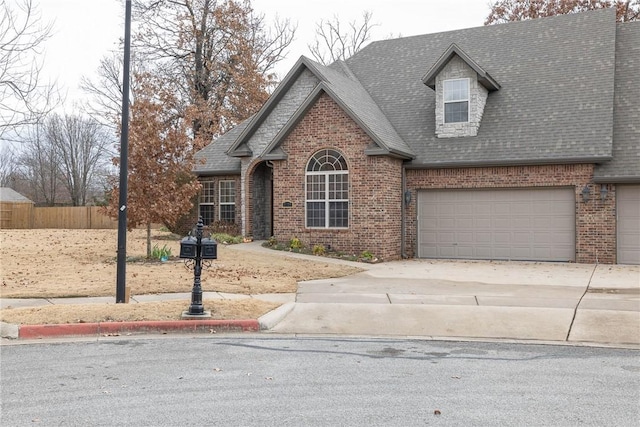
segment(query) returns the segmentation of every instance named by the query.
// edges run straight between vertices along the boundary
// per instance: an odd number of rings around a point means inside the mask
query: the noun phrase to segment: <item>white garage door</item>
[[[426,190],[418,193],[418,256],[424,258],[563,261],[575,261],[575,197],[573,188],[550,188],[542,189],[449,190]]]
[[[618,186],[616,191],[617,197],[617,262],[621,264],[640,264],[640,185],[630,185],[626,186]]]

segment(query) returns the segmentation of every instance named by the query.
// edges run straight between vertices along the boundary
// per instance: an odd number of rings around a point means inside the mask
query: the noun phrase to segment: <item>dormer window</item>
[[[464,78],[462,79],[445,80],[443,83],[444,115],[444,123],[454,123],[469,122],[469,78]]]
[[[423,78],[423,83],[435,91],[435,133],[438,138],[451,138],[477,136],[489,93],[500,89],[500,86],[485,70],[460,48],[456,44],[452,44],[429,69]]]

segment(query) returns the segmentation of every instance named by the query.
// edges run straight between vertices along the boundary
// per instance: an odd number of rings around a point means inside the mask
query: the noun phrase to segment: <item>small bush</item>
[[[278,243],[277,239],[273,236],[271,236],[263,245],[263,246],[268,247],[273,247],[277,245],[278,245]]]
[[[241,235],[241,229],[239,224],[223,221],[218,220],[208,225],[206,228],[211,234],[224,234],[232,236],[237,236]]]
[[[215,233],[211,234],[211,236],[215,241],[224,244],[236,244],[243,243],[244,239],[242,236],[238,235],[237,236],[233,236],[229,234],[223,233]]]
[[[323,245],[319,244],[313,246],[313,254],[319,256],[324,256],[326,253],[325,247]]]
[[[303,248],[304,246],[300,239],[294,236],[290,241],[289,244],[289,248],[293,250],[299,250]]]
[[[374,256],[370,251],[366,250],[361,253],[360,258],[364,259],[365,260],[371,260],[375,257]]]
[[[164,261],[168,260],[171,256],[171,249],[165,245],[161,248],[158,247],[158,245],[154,245],[154,246],[151,253],[151,258],[156,259],[163,261]]]

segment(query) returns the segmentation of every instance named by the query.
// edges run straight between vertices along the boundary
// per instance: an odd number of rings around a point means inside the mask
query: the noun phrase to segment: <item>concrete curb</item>
[[[0,322],[0,337],[3,338],[17,339],[19,335],[19,326],[14,324],[4,323],[6,322]]]
[[[286,303],[256,319],[236,320],[197,320],[159,321],[102,322],[94,323],[60,324],[28,325],[18,325],[0,322],[0,337],[12,339],[31,339],[76,336],[103,336],[146,333],[157,333],[180,332],[184,333],[249,332],[254,332],[271,329],[279,323],[293,310],[295,302]]]
[[[260,330],[270,330],[278,324],[293,310],[295,306],[295,302],[290,302],[284,304],[269,312],[258,318],[258,322],[260,326]]]
[[[257,320],[180,320],[176,321],[145,321],[123,322],[110,322],[67,324],[33,325],[11,325],[18,329],[16,336],[6,336],[10,338],[29,339],[63,337],[68,336],[103,336],[144,333],[164,333],[173,332],[190,333],[241,332],[252,332],[259,331],[260,326]]]

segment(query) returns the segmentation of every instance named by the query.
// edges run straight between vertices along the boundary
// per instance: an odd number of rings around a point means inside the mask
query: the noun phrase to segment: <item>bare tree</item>
[[[24,182],[28,183],[28,187],[25,192],[28,197],[36,203],[51,206],[59,202],[61,184],[58,167],[59,155],[55,147],[46,139],[43,124],[37,124],[28,127],[26,132],[22,134],[21,145],[21,149],[19,159],[20,173]]]
[[[0,145],[0,187],[11,187],[11,177],[15,176],[15,172],[17,168],[17,159],[13,148],[9,143]]]
[[[42,58],[43,47],[44,43],[51,35],[52,25],[43,23],[33,4],[33,0],[24,0],[16,1],[13,8],[4,0],[0,0],[0,140],[6,134],[15,130],[22,125],[33,124],[52,108],[55,90],[53,85],[44,85],[41,80]]]
[[[334,16],[333,20],[321,20],[316,26],[316,34],[315,43],[308,46],[313,57],[322,64],[327,65],[338,60],[343,60],[348,58],[364,47],[371,37],[371,32],[374,27],[378,25],[371,22],[373,14],[367,10],[362,13],[362,21],[358,22],[355,20],[348,23],[345,28],[337,16]]]
[[[103,57],[97,70],[97,79],[93,80],[85,76],[81,77],[80,88],[92,97],[82,105],[83,111],[94,119],[115,132],[119,131],[119,123],[121,119],[123,88],[123,57],[122,52],[114,52]],[[134,103],[138,85],[135,77],[144,73],[143,65],[133,54],[130,63],[131,70],[130,77],[130,104]]]
[[[106,134],[99,123],[91,119],[76,115],[67,115],[63,117],[54,113],[45,123],[44,129],[47,140],[58,156],[58,170],[62,183],[69,195],[73,206],[80,206],[85,205],[88,199],[88,190],[92,184],[94,176],[99,167],[107,161],[107,149],[113,142]]]
[[[139,59],[152,66],[147,71],[162,75],[166,84],[172,87],[178,94],[185,110],[188,105],[196,106],[200,113],[195,119],[193,129],[197,133],[204,132],[208,138],[224,132],[257,111],[267,98],[270,90],[275,84],[274,66],[284,58],[285,51],[292,41],[295,31],[288,21],[277,21],[273,27],[267,27],[264,16],[254,13],[250,0],[134,0],[133,12],[139,24],[133,38],[133,47]]]
[[[622,22],[634,21],[640,19],[640,0],[499,0],[491,3],[491,12],[485,21],[485,25],[495,24],[532,19],[557,15],[581,12],[590,10],[615,7],[617,21]]]

